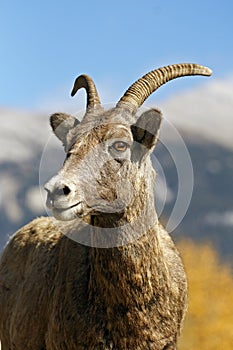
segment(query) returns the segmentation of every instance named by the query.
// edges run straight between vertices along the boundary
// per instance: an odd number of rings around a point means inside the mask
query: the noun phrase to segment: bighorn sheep
[[[176,64],[152,71],[135,82],[126,92],[113,109],[106,111],[102,109],[96,88],[91,78],[85,75],[79,76],[75,81],[72,96],[81,88],[85,88],[87,93],[87,110],[81,122],[69,115],[58,113],[51,116],[51,125],[55,134],[63,143],[67,157],[61,170],[45,186],[47,193],[47,203],[56,219],[49,217],[37,218],[21,229],[11,238],[1,258],[0,267],[0,338],[2,342],[2,350],[79,350],[111,350],[175,349],[187,304],[187,290],[186,277],[180,257],[169,235],[158,222],[154,205],[153,187],[155,175],[149,156],[157,141],[161,120],[161,113],[153,108],[137,116],[136,112],[149,95],[166,82],[178,77],[190,75],[212,75],[208,68],[195,64]]]

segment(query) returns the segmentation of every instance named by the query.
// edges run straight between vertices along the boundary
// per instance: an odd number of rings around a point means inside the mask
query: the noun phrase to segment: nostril
[[[63,188],[63,192],[66,197],[71,191],[69,187],[65,185]]]
[[[70,194],[71,190],[67,185],[60,184],[62,185],[58,186],[57,186],[51,189],[49,189],[46,185],[45,189],[47,192],[47,199],[51,201],[56,200],[60,197],[67,196]]]

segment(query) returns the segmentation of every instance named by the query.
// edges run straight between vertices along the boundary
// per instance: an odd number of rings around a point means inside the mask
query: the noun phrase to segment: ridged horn
[[[76,78],[71,94],[71,97],[75,95],[79,89],[84,88],[86,88],[85,89],[87,93],[87,102],[86,107],[87,111],[88,111],[101,108],[101,104],[97,90],[95,85],[93,81],[90,76],[83,74]]]
[[[157,89],[162,85],[171,80],[180,77],[194,75],[200,75],[209,76],[213,73],[209,68],[201,65],[189,63],[178,64],[170,65],[154,70],[148,73],[131,85],[125,93],[121,98],[117,104],[117,107],[125,107],[129,108],[132,113],[135,113],[137,110],[150,95]]]

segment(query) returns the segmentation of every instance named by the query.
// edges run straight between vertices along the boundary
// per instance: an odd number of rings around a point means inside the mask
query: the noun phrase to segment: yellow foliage
[[[185,323],[179,343],[179,350],[233,350],[233,278],[230,268],[221,264],[217,254],[211,246],[207,244],[201,245],[195,244],[191,240],[179,242],[179,250],[183,259],[188,278],[189,288],[189,303],[188,312],[186,316]]]

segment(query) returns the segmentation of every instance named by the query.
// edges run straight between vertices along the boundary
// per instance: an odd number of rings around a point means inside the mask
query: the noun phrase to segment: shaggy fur
[[[74,242],[59,232],[58,227],[50,218],[39,218],[27,225],[14,236],[8,245],[1,259],[1,285],[0,304],[1,316],[0,331],[3,350],[13,349],[58,350],[133,349],[137,350],[152,349],[163,349],[170,343],[170,349],[174,349],[184,314],[186,302],[186,282],[180,258],[170,238],[160,225],[157,225],[134,243],[122,247],[105,249],[88,247]]]
[[[87,111],[81,123],[71,116],[60,113],[51,116],[51,125],[55,134],[62,142],[67,153],[67,158],[62,168],[45,186],[48,195],[47,203],[56,218],[38,218],[21,229],[11,238],[0,260],[0,337],[3,350],[166,350],[175,350],[187,305],[187,288],[186,277],[180,257],[169,235],[158,222],[154,205],[154,186],[155,174],[149,156],[156,143],[161,121],[161,113],[153,109],[144,113],[139,117],[134,113],[148,95],[165,82],[179,76],[197,74],[210,75],[210,69],[189,63],[167,67],[151,72],[132,85],[114,109],[106,112],[102,110],[96,88],[90,77],[84,75],[77,78],[72,95],[81,87],[86,88],[88,95]]]

